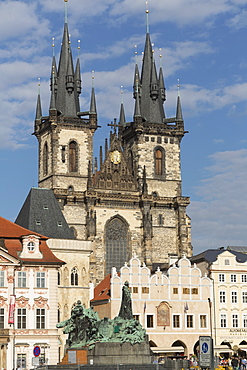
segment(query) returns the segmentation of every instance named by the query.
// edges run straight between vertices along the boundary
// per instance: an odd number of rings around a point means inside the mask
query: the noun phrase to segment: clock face
[[[111,161],[115,164],[119,164],[121,161],[121,153],[117,150],[113,150],[115,151],[111,152]]]

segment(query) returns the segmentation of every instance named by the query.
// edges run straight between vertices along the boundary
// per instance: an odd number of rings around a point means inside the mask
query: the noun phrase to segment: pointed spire
[[[159,94],[158,80],[157,76],[156,65],[155,67],[154,57],[153,60],[151,70],[150,90],[150,95],[152,99],[152,100],[156,100],[158,98]]]
[[[87,186],[87,190],[91,190],[92,188],[92,174],[91,161],[89,161],[88,164],[88,179]]]
[[[95,157],[94,166],[94,173],[97,173],[98,169],[97,157]]]
[[[108,141],[106,137],[105,142],[105,160],[107,158],[108,148]]]
[[[50,108],[48,109],[52,110],[56,110],[56,102],[55,91],[54,76],[54,72],[53,70],[52,83],[51,97],[50,102]]]
[[[55,94],[57,91],[57,79],[58,81],[57,70],[56,61],[54,49],[55,45],[54,40],[55,42],[55,38],[53,36],[52,39],[52,65],[51,70],[50,87],[51,92],[52,91],[52,87],[53,83],[54,85]],[[54,82],[53,80],[54,78]]]
[[[79,96],[81,93],[82,88],[81,81],[82,83],[81,79],[80,64],[79,49],[80,51],[80,40],[78,40],[78,56],[76,66],[75,73],[75,77],[76,89]]]
[[[71,50],[67,19],[65,15],[65,20],[63,38],[61,49],[58,69],[57,73],[58,77],[58,85],[56,97],[56,108],[60,111],[62,115],[69,117],[77,117],[77,113],[80,111],[79,100],[79,96],[76,88],[75,87],[75,78],[73,62]],[[67,1],[65,1],[65,9],[66,5]]]
[[[146,122],[155,123],[162,123],[165,117],[163,105],[163,101],[161,95],[155,62],[153,54],[152,46],[150,38],[148,22],[148,16],[149,12],[147,8],[146,12],[147,16],[147,28],[146,39],[143,58],[141,77],[139,87],[141,92],[140,95],[140,113],[143,118]]]
[[[160,50],[160,62],[159,79],[159,85],[161,98],[163,102],[166,100],[166,90],[164,80],[162,65],[162,59],[161,48]]]
[[[94,88],[94,71],[92,71],[92,87],[91,96],[90,109],[90,113],[93,114],[97,114],[96,105],[95,91]]]
[[[178,78],[178,86],[177,84],[178,90],[177,105],[176,116],[176,120],[183,121],[182,111],[180,97],[180,83]]]
[[[133,89],[133,96],[135,100],[137,96],[140,97],[140,78],[138,65],[136,63],[135,68],[134,80]]]
[[[123,100],[123,86],[121,86],[121,98],[122,96],[121,100],[120,113],[119,120],[119,124],[123,129],[126,125],[126,123],[125,114]]]
[[[103,159],[103,150],[101,145],[100,147],[100,171],[102,169]]]
[[[38,94],[37,101],[36,110],[36,114],[35,119],[38,120],[42,117],[41,99],[40,94],[40,78],[38,78]]]

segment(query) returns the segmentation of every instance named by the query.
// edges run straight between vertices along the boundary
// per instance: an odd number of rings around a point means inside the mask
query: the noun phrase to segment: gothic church
[[[89,110],[81,111],[79,99],[81,87],[80,60],[73,62],[67,19],[65,21],[59,64],[53,55],[51,73],[51,97],[48,117],[42,114],[40,93],[38,97],[34,133],[38,140],[39,150],[39,188],[52,190],[69,227],[71,238],[92,241],[93,249],[90,259],[91,274],[95,277],[95,282],[101,281],[114,265],[118,269],[135,254],[148,266],[154,268],[168,262],[170,255],[192,255],[190,220],[185,212],[190,200],[182,195],[180,159],[180,145],[185,132],[180,100],[178,95],[176,117],[166,118],[164,106],[166,94],[162,68],[157,71],[149,33],[147,29],[142,66],[140,72],[137,63],[134,69],[133,97],[135,102],[132,122],[126,122],[123,102],[120,107],[120,116],[118,121],[114,120],[109,140],[105,140],[104,148],[101,147],[98,162],[93,157],[93,146],[94,134],[98,127],[95,90],[93,85]],[[34,231],[40,232],[37,224]]]

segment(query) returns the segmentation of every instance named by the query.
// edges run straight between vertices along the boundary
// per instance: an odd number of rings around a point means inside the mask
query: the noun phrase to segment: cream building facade
[[[133,257],[130,262],[121,268],[119,274],[113,267],[111,277],[109,274],[95,289],[94,299],[91,302],[92,307],[98,312],[101,318],[105,316],[112,318],[118,315],[121,301],[122,291],[122,287],[125,281],[129,282],[132,295],[132,305],[134,317],[139,320],[147,332],[152,350],[160,356],[179,353],[188,356],[197,352],[198,348],[199,335],[210,335],[210,309],[208,299],[212,297],[213,293],[213,286],[212,281],[209,277],[202,275],[201,271],[196,265],[192,265],[189,259],[185,257],[181,258],[175,263],[164,273],[158,268],[153,275],[150,269],[142,263],[139,258]]]
[[[216,250],[208,250],[190,259],[198,264],[196,265],[213,280],[214,291],[213,301],[214,305],[213,310],[214,315],[213,324],[213,335],[216,354],[220,354],[228,356],[236,352],[246,356],[247,346],[247,342],[246,338],[247,330],[247,255],[242,253],[221,248]]]

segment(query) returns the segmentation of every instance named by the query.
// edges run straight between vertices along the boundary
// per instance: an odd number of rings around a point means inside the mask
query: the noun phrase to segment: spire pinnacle
[[[92,89],[91,96],[90,109],[90,113],[93,114],[97,114],[96,105],[95,91],[94,88],[94,71],[92,71]]]
[[[80,44],[81,40],[78,40],[78,48],[77,46],[78,50],[78,58],[80,58],[80,51],[81,47]]]
[[[149,33],[149,13],[148,6],[148,2],[146,2],[146,33]]]
[[[68,9],[67,4],[68,0],[64,0],[64,5],[65,11],[64,9],[65,19],[65,23],[68,23]]]
[[[54,52],[55,44],[55,39],[56,38],[52,37],[52,55],[54,58],[55,54],[55,50]]]
[[[41,118],[42,116],[41,102],[40,93],[40,78],[38,78],[38,95],[36,109],[36,114],[35,118],[36,120]]]
[[[181,80],[177,79],[177,90],[178,98],[180,95],[180,81]]]

